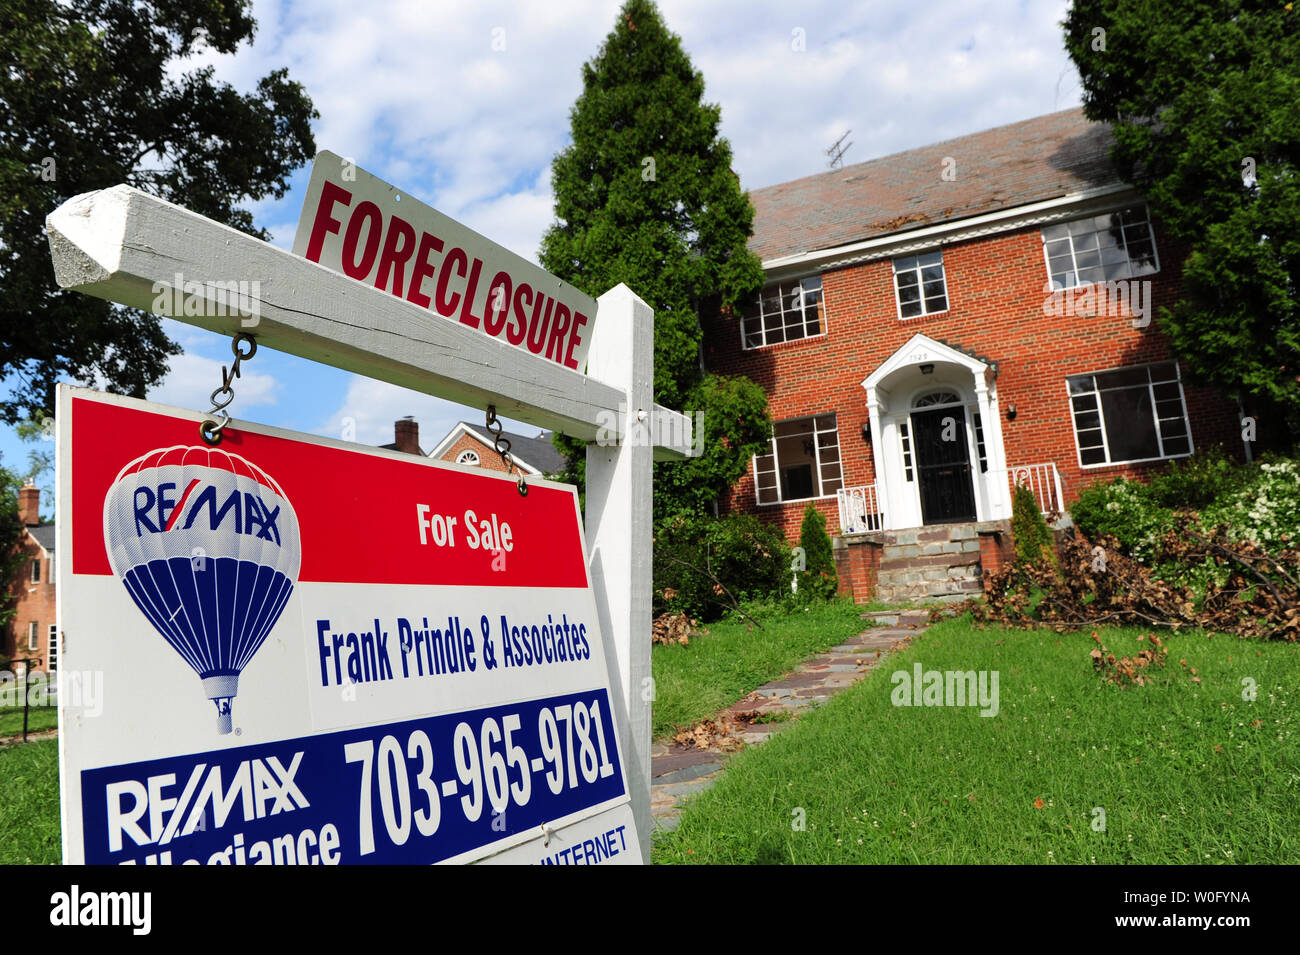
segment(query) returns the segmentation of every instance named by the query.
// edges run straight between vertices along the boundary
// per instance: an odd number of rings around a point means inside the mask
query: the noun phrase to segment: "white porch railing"
[[[1064,513],[1063,495],[1059,473],[1054,462],[1016,466],[1006,469],[1008,480],[1013,491],[1016,486],[1026,486],[1035,496],[1043,514]]]
[[[840,528],[842,533],[857,533],[883,530],[883,516],[879,510],[875,484],[870,485],[840,489],[837,494]]]

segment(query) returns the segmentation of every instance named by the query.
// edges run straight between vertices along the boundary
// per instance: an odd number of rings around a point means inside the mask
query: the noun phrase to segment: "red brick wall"
[[[439,460],[455,463],[457,457],[462,451],[471,450],[479,455],[479,467],[489,470],[504,472],[509,470],[496,452],[478,440],[467,434],[462,434],[445,453],[440,456]]]
[[[713,372],[748,375],[765,388],[774,420],[835,412],[845,487],[874,482],[873,449],[860,433],[868,418],[862,381],[917,332],[998,362],[997,390],[1008,466],[1055,461],[1067,504],[1088,484],[1120,474],[1138,478],[1159,463],[1081,469],[1078,459],[1065,378],[1070,375],[1170,359],[1167,338],[1157,330],[1159,307],[1175,300],[1182,256],[1164,240],[1158,223],[1153,223],[1161,271],[1144,278],[1152,281],[1151,325],[1133,329],[1131,316],[1048,316],[1043,307],[1047,274],[1039,226],[943,247],[949,311],[902,321],[898,317],[890,259],[823,272],[825,336],[745,351],[741,347],[738,315],[705,326],[706,363]],[[1233,403],[1183,382],[1195,448],[1222,441],[1235,454],[1241,453]],[[728,509],[753,512],[797,537],[805,502],[758,507],[751,471],[722,502]],[[832,530],[838,523],[834,496],[816,502]],[[1005,420],[1009,405],[1018,407],[1015,421]]]
[[[837,541],[834,553],[838,580],[838,591],[840,595],[852,597],[857,604],[867,604],[875,593],[878,577],[879,566],[883,551],[883,545],[876,541],[857,538],[851,540]]]
[[[8,657],[40,657],[43,662],[37,669],[47,669],[48,633],[50,625],[56,623],[54,573],[53,561],[42,555],[42,549],[26,535],[20,549],[29,559],[10,583],[8,592],[15,597],[15,612],[5,633],[4,652]],[[30,560],[41,560],[40,583],[32,584],[30,578]],[[37,623],[37,649],[28,650],[28,629],[32,621]]]

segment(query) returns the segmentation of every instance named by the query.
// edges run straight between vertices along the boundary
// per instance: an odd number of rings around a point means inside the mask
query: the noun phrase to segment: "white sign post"
[[[493,403],[500,414],[588,441],[587,536],[596,609],[617,676],[610,700],[628,746],[623,758],[641,857],[649,858],[650,720],[651,460],[683,458],[692,454],[691,420],[652,403],[653,312],[623,285],[601,295],[590,335],[587,375],[422,307],[420,303],[362,283],[125,185],[72,198],[46,219],[58,284],[101,298],[147,309],[178,282],[201,289],[244,283],[258,292],[250,316],[197,308],[172,317],[222,334],[251,333],[263,345],[479,408]],[[65,637],[70,647],[80,635],[70,632]],[[619,442],[594,443],[613,434]]]

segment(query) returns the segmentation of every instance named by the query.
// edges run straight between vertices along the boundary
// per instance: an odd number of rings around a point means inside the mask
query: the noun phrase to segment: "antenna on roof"
[[[851,132],[851,130],[846,130],[825,152],[830,158],[828,166],[833,169],[842,167],[843,162],[843,156],[853,144],[852,142],[842,145],[844,141]]]

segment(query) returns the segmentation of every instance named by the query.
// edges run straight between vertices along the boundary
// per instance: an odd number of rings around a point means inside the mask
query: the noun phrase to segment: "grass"
[[[57,728],[57,708],[53,706],[31,707],[28,714],[28,734],[41,730]],[[23,710],[21,706],[15,707],[0,707],[0,737],[21,736],[23,724]]]
[[[735,702],[762,684],[782,677],[807,658],[835,646],[866,628],[867,624],[860,617],[862,609],[846,599],[839,599],[788,615],[772,612],[758,618],[765,629],[752,628],[747,622],[726,620],[708,624],[708,634],[691,635],[689,645],[654,646],[652,658],[655,695],[652,732],[656,739],[672,732],[675,726],[690,726]]]
[[[58,771],[58,741],[50,739],[0,748],[0,864],[57,864],[61,859]]]
[[[1092,670],[1089,633],[973,629],[966,617],[939,623],[865,679],[758,748],[738,753],[717,785],[691,800],[676,831],[657,837],[653,861],[664,863],[987,863],[1296,864],[1300,850],[1300,645],[1194,634],[1169,635],[1169,664],[1148,685],[1121,687],[1105,682]],[[1000,713],[986,718],[970,707],[894,707],[891,675],[916,663],[928,670],[998,670]],[[1099,633],[1116,656],[1138,652],[1140,630],[1108,628]],[[1199,685],[1178,660],[1199,671]]]

